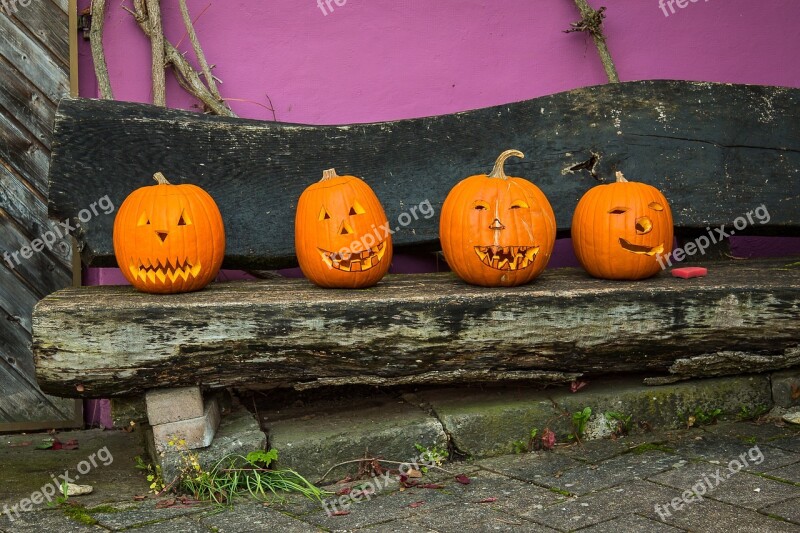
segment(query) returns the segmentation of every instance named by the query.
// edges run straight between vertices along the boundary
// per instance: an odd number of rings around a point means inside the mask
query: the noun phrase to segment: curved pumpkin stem
[[[617,171],[615,175],[616,177],[616,182],[619,183],[625,183],[629,181],[626,179],[621,171]]]
[[[156,182],[160,185],[170,185],[170,183],[166,178],[161,172],[156,172],[153,177]]]
[[[335,169],[331,168],[332,169],[327,169],[323,171],[323,175],[321,180],[319,181],[325,181],[331,179],[333,179],[339,177],[336,172]]]
[[[504,168],[505,161],[510,157],[514,156],[515,157],[524,158],[524,155],[521,151],[512,149],[513,150],[506,150],[499,155],[491,172],[487,177],[494,178],[508,179],[508,177],[505,173]]]

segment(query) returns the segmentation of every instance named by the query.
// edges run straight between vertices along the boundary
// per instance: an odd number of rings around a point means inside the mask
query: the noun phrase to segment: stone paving
[[[675,532],[679,531],[774,532],[800,532],[800,433],[797,428],[766,423],[738,422],[658,433],[643,433],[615,440],[602,440],[557,447],[552,451],[503,456],[471,462],[445,463],[448,473],[430,470],[419,482],[442,488],[400,488],[396,480],[361,502],[335,506],[341,513],[331,516],[318,504],[292,495],[281,502],[240,501],[231,508],[180,504],[161,509],[153,496],[142,502],[133,501],[131,494],[146,492],[146,484],[136,471],[129,476],[121,476],[119,470],[134,468],[118,457],[112,470],[94,472],[97,490],[86,501],[82,523],[66,515],[64,508],[45,508],[23,513],[12,522],[7,515],[0,516],[0,533],[112,531],[159,532],[247,532],[368,531],[373,532],[418,531],[440,532],[495,531]],[[0,505],[27,497],[5,484]],[[117,491],[103,484],[104,471],[122,485]],[[334,493],[364,482],[357,481],[328,487]],[[464,473],[469,479],[469,485],[457,481],[454,475]],[[35,461],[37,451],[24,450]],[[115,434],[114,439],[133,438]]]

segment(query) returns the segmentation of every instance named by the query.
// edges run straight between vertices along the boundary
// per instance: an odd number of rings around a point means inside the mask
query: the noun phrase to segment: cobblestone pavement
[[[659,434],[649,433],[616,440],[595,441],[538,452],[444,465],[451,473],[429,471],[418,483],[429,486],[401,489],[395,479],[379,480],[380,488],[356,503],[352,498],[330,495],[326,511],[319,504],[293,496],[280,503],[243,500],[229,509],[192,505],[158,508],[155,499],[136,502],[130,497],[106,497],[104,506],[96,498],[86,505],[83,523],[67,516],[64,509],[41,509],[21,514],[13,522],[6,514],[0,517],[1,533],[110,531],[163,532],[208,532],[403,531],[455,532],[474,531],[574,531],[623,533],[645,531],[800,532],[800,436],[796,428],[740,421]],[[470,484],[459,483],[454,474],[465,474]],[[327,487],[341,493],[342,485]]]

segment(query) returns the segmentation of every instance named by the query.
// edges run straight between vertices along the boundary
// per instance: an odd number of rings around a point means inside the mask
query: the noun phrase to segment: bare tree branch
[[[163,50],[163,61],[165,65],[172,65],[177,79],[180,85],[203,103],[207,111],[219,115],[232,117],[236,116],[225,104],[214,96],[205,85],[198,74],[178,49],[168,41],[164,39],[162,34]],[[145,0],[134,0],[135,11],[131,12],[143,32],[152,40],[154,30],[149,19],[149,14],[144,5]]]
[[[564,31],[565,33],[578,32],[586,32],[591,34],[597,48],[602,63],[610,83],[619,83],[620,81],[617,71],[607,45],[603,31],[602,25],[603,23],[605,7],[595,10],[589,5],[587,0],[574,0],[576,5],[580,11],[583,20],[572,24],[572,28]]]
[[[198,39],[187,7],[186,0],[179,0],[179,4],[185,27],[204,77],[209,90],[218,100],[223,100],[217,88],[214,77],[208,64],[204,53]]]
[[[111,86],[104,52],[103,39],[104,20],[106,3],[105,0],[92,0],[91,7],[92,22],[89,34],[92,55],[95,73],[97,80],[101,98],[104,99],[113,99],[113,94]]]

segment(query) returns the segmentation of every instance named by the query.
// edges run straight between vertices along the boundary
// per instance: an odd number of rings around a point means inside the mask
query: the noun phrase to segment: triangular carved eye
[[[138,226],[150,225],[149,217],[147,216],[146,212],[143,212],[140,216],[138,220],[137,225]]]
[[[323,206],[320,211],[318,218],[319,221],[327,220],[331,218],[324,206]]]
[[[192,225],[191,221],[184,211],[182,212],[177,225],[179,226]]]
[[[357,215],[364,214],[365,210],[360,204],[357,200],[354,200],[354,203],[349,212],[349,215]]]

